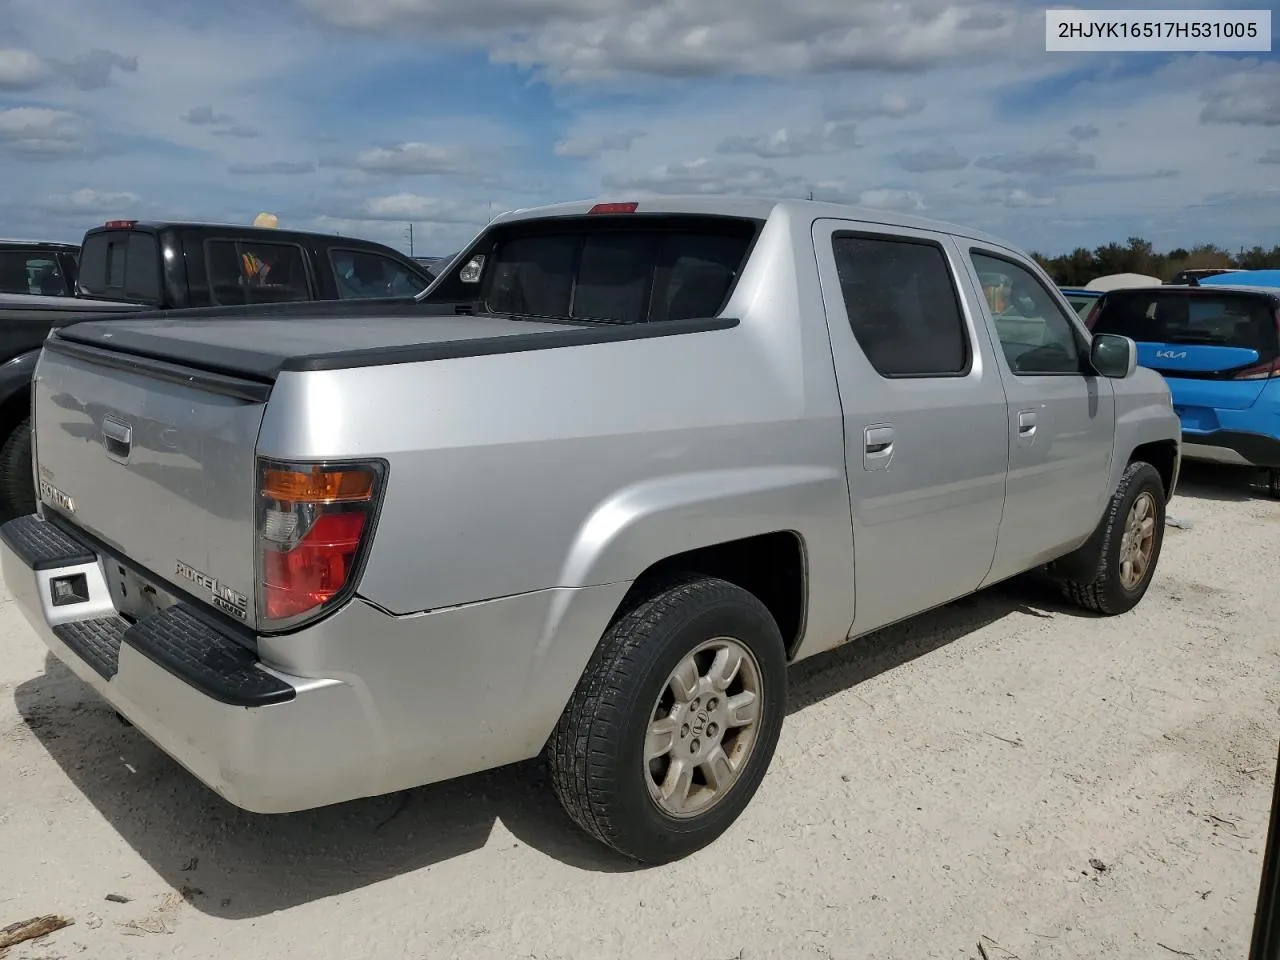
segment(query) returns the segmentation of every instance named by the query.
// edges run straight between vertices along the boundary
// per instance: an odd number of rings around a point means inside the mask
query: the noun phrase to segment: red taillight
[[[1092,330],[1101,311],[1101,298],[1098,298],[1094,303],[1085,319],[1085,325],[1087,329]]]
[[[635,213],[638,207],[638,202],[607,202],[594,205],[588,212],[590,214],[628,214]]]
[[[1275,359],[1240,370],[1233,375],[1231,379],[1242,380],[1256,380],[1280,377],[1280,356]],[[1277,331],[1277,338],[1280,342],[1280,309],[1276,309],[1274,318]]]
[[[1243,369],[1233,374],[1231,379],[1240,380],[1248,380],[1265,379],[1280,376],[1280,358],[1271,361]]]
[[[110,220],[103,225],[107,228],[132,228],[137,224],[137,220]]]
[[[259,614],[264,627],[287,625],[343,600],[354,586],[354,576],[370,540],[384,469],[380,463],[316,465],[260,461],[258,528],[259,552]]]

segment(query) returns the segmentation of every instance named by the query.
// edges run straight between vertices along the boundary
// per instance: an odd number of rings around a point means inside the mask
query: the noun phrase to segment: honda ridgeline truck
[[[421,296],[420,310],[346,322],[331,314],[91,321],[53,330],[34,374],[35,455],[40,511],[0,527],[4,578],[23,613],[54,653],[132,723],[216,792],[251,812],[296,811],[469,774],[546,753],[554,789],[573,819],[596,838],[640,862],[670,861],[709,843],[739,816],[767,772],[786,709],[788,664],[1020,573],[1046,566],[1076,603],[1105,615],[1130,611],[1151,584],[1180,463],[1180,429],[1161,376],[1137,367],[1131,339],[1090,334],[1035,262],[996,239],[931,221],[814,202],[700,198],[553,206],[504,215],[484,229]],[[978,277],[999,276],[1002,311],[993,314]]]

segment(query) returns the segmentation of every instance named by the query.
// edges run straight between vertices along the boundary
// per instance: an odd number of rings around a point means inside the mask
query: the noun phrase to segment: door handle
[[[103,419],[102,431],[103,445],[109,458],[122,462],[126,461],[131,453],[132,429],[130,425],[124,422],[109,416]]]
[[[864,467],[868,470],[880,470],[887,469],[892,459],[894,449],[895,431],[891,426],[869,426],[864,429]]]
[[[1037,427],[1037,414],[1035,410],[1024,410],[1018,412],[1017,416],[1018,434],[1020,438],[1030,439],[1034,437]]]

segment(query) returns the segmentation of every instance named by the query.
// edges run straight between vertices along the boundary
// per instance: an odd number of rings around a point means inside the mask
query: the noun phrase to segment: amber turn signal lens
[[[366,469],[328,469],[317,466],[306,472],[291,470],[267,468],[264,472],[261,488],[262,496],[283,502],[306,502],[319,504],[366,501],[372,498],[375,478],[373,471]]]

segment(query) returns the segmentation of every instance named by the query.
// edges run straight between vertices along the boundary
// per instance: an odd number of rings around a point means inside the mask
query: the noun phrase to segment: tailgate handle
[[[132,429],[129,424],[111,417],[105,417],[103,423],[102,430],[103,444],[108,456],[112,459],[122,462],[127,460],[131,451]]]

